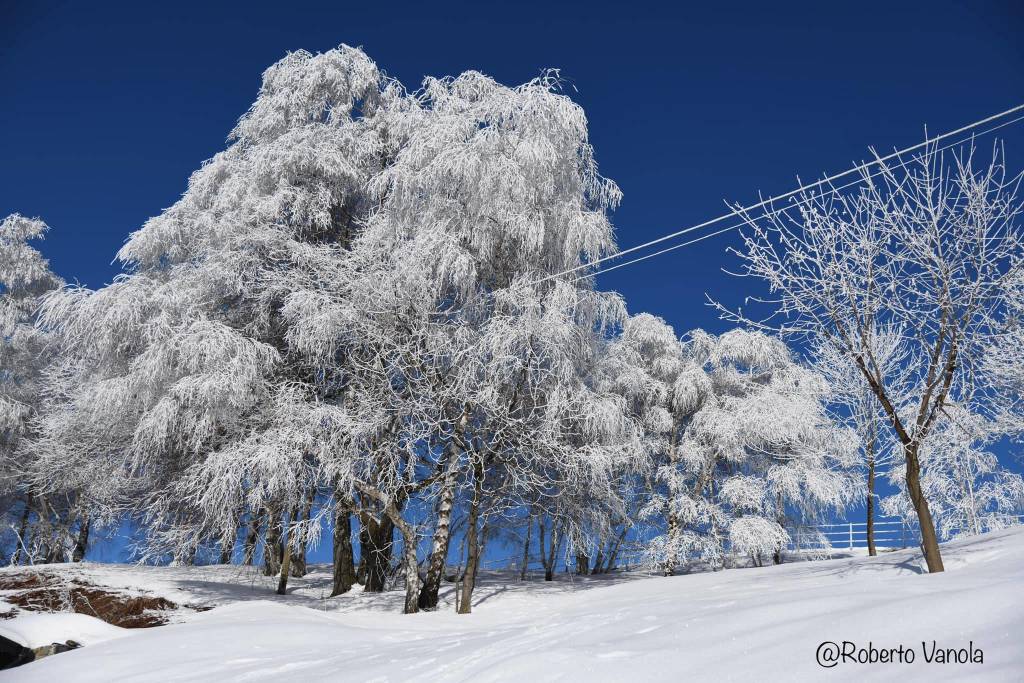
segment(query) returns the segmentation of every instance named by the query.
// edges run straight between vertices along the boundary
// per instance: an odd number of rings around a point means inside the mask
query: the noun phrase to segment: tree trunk
[[[240,508],[235,516],[236,525],[234,531],[229,540],[222,540],[221,555],[220,553],[219,564],[223,565],[227,564],[231,564],[234,549],[237,544],[240,535],[241,519],[245,508]]]
[[[74,549],[72,555],[72,562],[80,562],[84,560],[87,550],[90,531],[90,519],[87,512],[81,516],[79,531]]]
[[[408,615],[419,611],[420,590],[417,557],[417,545],[415,527],[403,521],[399,526],[403,541],[403,550],[405,569],[405,584],[406,594],[403,612]]]
[[[782,494],[778,492],[776,501],[777,517],[777,523],[785,530],[787,520],[784,512],[784,508]],[[783,563],[784,544],[780,543],[773,553],[773,562],[775,565],[779,565]]]
[[[547,557],[544,565],[545,569],[545,581],[553,581],[553,575],[557,560],[557,551],[561,544],[561,540],[557,524],[552,518],[551,532],[547,552]]]
[[[437,517],[428,568],[419,599],[419,607],[426,610],[431,610],[437,608],[439,591],[444,572],[446,566],[451,534],[450,526],[455,492],[455,468],[450,466],[444,480],[438,501],[436,515]]]
[[[876,425],[876,417],[870,417],[865,448],[865,453],[868,467],[866,511],[866,539],[869,556],[877,556],[875,543],[874,512],[875,502],[874,498],[875,484],[875,469]]]
[[[624,526],[622,531],[616,540],[610,552],[606,563],[605,572],[608,573],[612,572],[616,567],[618,554],[621,544],[625,537],[628,531],[628,526]]]
[[[593,575],[602,574],[602,567],[605,557],[605,548],[602,541],[597,542],[597,551],[595,557],[593,566],[590,572]]]
[[[529,560],[529,551],[533,522],[532,515],[528,517],[524,544],[523,549],[523,557],[520,572],[520,581],[525,581],[526,577]]]
[[[384,592],[392,555],[394,524],[388,517],[384,516],[378,521],[369,515],[364,515],[360,534],[361,569],[364,576],[364,592]]]
[[[18,546],[13,557],[12,563],[16,565],[20,563],[23,552],[28,557],[28,540],[27,535],[29,528],[29,523],[33,498],[33,493],[30,489],[26,495],[25,506],[19,523],[18,536]]]
[[[963,478],[967,485],[967,494],[970,501],[971,523],[975,535],[979,535],[981,530],[977,514],[977,507],[973,485],[973,475],[968,468],[968,471],[964,473]]]
[[[247,527],[247,534],[244,542],[243,559],[243,563],[250,566],[253,564],[255,552],[258,543],[262,512],[255,512],[250,515]]]
[[[551,568],[549,567],[547,549],[546,550],[544,514],[537,519],[538,529],[538,534],[539,554],[541,559],[541,563],[544,570],[545,581],[551,581]]]
[[[293,556],[291,566],[291,576],[296,577],[301,577],[306,575],[307,571],[307,558],[306,560],[307,547],[305,531],[293,546]],[[311,514],[312,507],[315,497],[316,491],[314,487],[310,487],[305,502],[297,519],[305,523],[304,528],[308,528],[308,524]]]
[[[590,571],[590,567],[589,564],[590,560],[588,555],[581,553],[577,553],[576,560],[576,573],[579,575],[588,575]]]
[[[404,613],[408,614],[418,612],[420,589],[417,558],[418,554],[416,527],[402,517],[401,508],[407,499],[407,492],[401,489],[395,497],[387,496],[370,486],[357,484],[364,497],[373,498],[383,509],[379,524],[382,528],[387,521],[389,541],[393,535],[393,529],[397,527],[403,539],[403,563],[405,567],[405,596]],[[371,526],[377,521],[369,515],[365,515]],[[368,566],[372,569],[374,564],[371,560]],[[366,590],[370,590],[368,582]],[[383,572],[387,573],[387,566]]]
[[[917,446],[905,447],[906,463],[906,485],[913,505],[917,514],[922,537],[922,549],[929,572],[934,573],[943,572],[944,570],[934,525],[929,506],[921,488],[920,479],[920,469],[917,451]]]
[[[663,576],[674,576],[675,569],[678,564],[678,553],[676,549],[681,528],[676,515],[670,511],[666,513],[667,519],[667,538],[669,550],[666,556],[663,568]]]
[[[875,543],[874,526],[874,505],[875,475],[875,463],[872,450],[868,459],[868,471],[866,511],[866,534],[869,556],[876,556],[877,554]]]
[[[231,560],[233,552],[234,545],[237,539],[237,530],[236,532],[236,536],[229,541],[222,540],[221,552],[219,559],[219,564],[224,565],[231,564]]]
[[[471,613],[472,607],[472,597],[480,556],[480,550],[477,527],[478,523],[483,490],[483,466],[480,456],[475,455],[473,464],[474,486],[474,494],[467,521],[466,541],[467,549],[467,562],[466,569],[463,579],[462,590],[458,607],[458,613],[463,614]]]
[[[469,418],[469,406],[467,403],[454,426],[455,434],[446,447],[445,475],[442,483],[436,511],[436,522],[427,572],[420,595],[419,602],[420,608],[428,610],[436,608],[441,581],[446,567],[451,535],[451,521],[458,469],[459,454],[456,444],[464,433]]]
[[[352,531],[350,510],[340,494],[336,494],[334,531],[333,536],[333,585],[331,598],[349,591],[356,582],[356,576],[351,538]]]
[[[282,526],[281,513],[276,506],[268,505],[266,529],[264,543],[264,575],[273,576],[279,573],[282,560],[283,550],[281,542],[282,538]]]
[[[668,549],[663,566],[663,576],[672,576],[679,563],[679,554],[680,536],[682,532],[682,526],[675,511],[675,500],[680,494],[678,485],[673,485],[670,479],[669,486],[669,494],[665,512],[667,524],[666,537]],[[674,423],[670,439],[668,458],[670,468],[674,470],[677,465],[677,452],[678,428]]]
[[[278,586],[276,592],[279,595],[285,595],[289,576],[292,552],[292,544],[290,540],[285,545],[281,565]]]

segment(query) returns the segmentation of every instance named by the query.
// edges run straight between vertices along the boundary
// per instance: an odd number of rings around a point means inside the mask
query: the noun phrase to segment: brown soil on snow
[[[26,574],[12,574],[0,576],[0,591],[17,591],[2,596],[2,600],[29,611],[56,612],[60,611],[81,613],[96,617],[113,625],[126,628],[145,628],[163,625],[168,622],[164,612],[176,609],[178,605],[162,597],[129,595],[74,579],[63,580],[49,574],[39,572]],[[16,612],[0,613],[0,618],[12,618]]]

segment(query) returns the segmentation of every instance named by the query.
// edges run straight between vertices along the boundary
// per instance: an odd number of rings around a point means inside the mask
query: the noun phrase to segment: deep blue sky
[[[925,124],[935,134],[1024,102],[1024,6],[1011,1],[958,3],[763,3],[660,7],[643,3],[333,3],[140,3],[0,2],[0,216],[15,211],[44,218],[53,228],[43,248],[62,277],[96,287],[119,272],[111,260],[128,233],[175,200],[193,169],[225,146],[225,136],[255,97],[263,70],[290,50],[324,51],[342,42],[362,46],[381,67],[413,89],[425,75],[443,76],[475,68],[511,85],[526,81],[547,67],[561,68],[573,97],[586,109],[601,170],[620,184],[626,197],[614,219],[623,248],[722,213],[724,200],[747,202],[794,188],[794,178],[841,170],[864,158],[869,144],[886,151],[921,141]],[[705,304],[705,292],[732,304],[741,302],[744,284],[719,270],[732,262],[723,251],[731,239],[722,237],[601,277],[600,286],[622,291],[633,311],[648,310],[666,318],[681,332],[698,325],[719,332],[725,327]],[[1004,131],[1011,169],[1024,169],[1024,125]]]
[[[15,211],[42,217],[53,227],[44,248],[61,276],[99,287],[118,272],[110,260],[128,233],[175,200],[193,169],[224,146],[226,134],[255,97],[263,70],[290,50],[324,51],[342,42],[362,46],[385,70],[414,88],[425,75],[448,75],[475,68],[509,84],[527,81],[545,67],[559,67],[587,112],[601,170],[620,184],[626,197],[614,220],[623,247],[722,213],[724,200],[746,201],[792,188],[797,174],[807,179],[864,158],[868,144],[892,150],[921,140],[925,123],[932,132],[944,131],[1024,101],[1024,8],[1017,2],[926,3],[880,3],[734,4],[721,9],[649,6],[643,3],[587,4],[540,3],[236,3],[55,3],[2,0],[0,16],[0,215]],[[728,238],[723,237],[602,276],[601,286],[622,291],[632,309],[664,315],[681,332],[695,326],[724,329],[704,301],[704,292],[738,304],[744,284],[721,273]],[[1011,166],[1024,169],[1024,125],[1006,132]]]

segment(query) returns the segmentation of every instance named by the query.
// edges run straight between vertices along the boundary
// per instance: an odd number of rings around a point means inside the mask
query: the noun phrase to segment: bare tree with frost
[[[750,315],[723,310],[726,317],[749,322],[816,345],[828,343],[855,363],[884,410],[890,427],[898,437],[905,465],[905,486],[921,527],[924,555],[931,573],[944,570],[933,518],[921,480],[921,450],[951,402],[984,416],[999,412],[1003,402],[984,357],[999,334],[1012,279],[1018,273],[1022,233],[1018,223],[1017,178],[1007,175],[998,150],[989,163],[979,163],[973,150],[949,158],[931,148],[914,159],[879,163],[864,175],[862,186],[854,192],[825,191],[807,193],[761,215],[745,215],[749,227],[738,250],[743,275],[766,281],[772,296],[758,301],[771,309],[768,319],[752,321]],[[873,335],[882,328],[898,335],[907,350],[907,361],[889,370],[877,358]],[[910,409],[903,411],[895,387],[910,383]]]

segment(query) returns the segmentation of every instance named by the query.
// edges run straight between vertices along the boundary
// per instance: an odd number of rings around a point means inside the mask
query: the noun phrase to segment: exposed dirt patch
[[[110,624],[125,628],[148,628],[168,623],[167,612],[178,608],[177,604],[162,597],[130,595],[78,580],[62,581],[51,575],[41,573],[0,575],[0,590],[14,592],[4,596],[3,600],[24,610],[50,612],[74,612],[96,617]],[[0,614],[0,618],[12,618],[17,611]]]
[[[177,608],[176,604],[163,598],[147,596],[131,596],[99,588],[74,585],[68,588],[45,588],[30,590],[6,597],[7,601],[24,609],[34,611],[70,611],[97,617],[108,623],[125,628],[146,628],[165,624],[168,620],[161,612]]]
[[[19,590],[42,587],[54,584],[56,580],[54,576],[44,573],[30,573],[26,574],[8,574],[0,575],[0,590]]]

